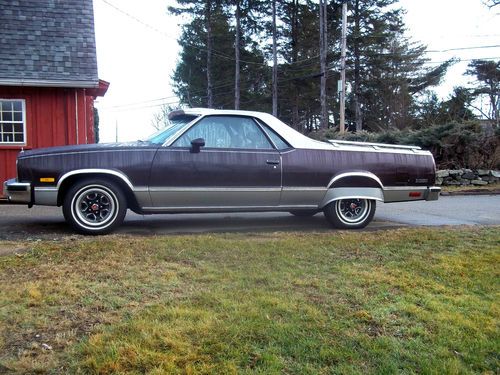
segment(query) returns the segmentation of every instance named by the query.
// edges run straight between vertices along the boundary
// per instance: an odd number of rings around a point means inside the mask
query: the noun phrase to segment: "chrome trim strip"
[[[105,174],[112,175],[118,177],[123,180],[131,190],[135,190],[133,186],[129,179],[122,173],[114,170],[104,169],[78,169],[80,170],[75,170],[68,172],[61,177],[60,178],[57,184],[57,189],[59,189],[64,180],[71,176],[81,174],[92,174],[90,173]]]
[[[332,178],[332,179],[327,186],[329,188],[337,181],[343,178],[350,177],[365,177],[373,179],[374,181],[378,183],[381,188],[385,188],[384,187],[380,179],[374,174],[370,172],[356,171],[358,172],[347,172],[339,174]]]
[[[53,206],[57,206],[58,187],[34,187],[34,204],[39,205]]]
[[[283,191],[326,191],[327,189],[328,188],[322,187],[283,187]]]
[[[199,151],[202,153],[237,153],[242,154],[240,153],[253,154],[267,154],[276,155],[280,153],[277,150],[271,149],[261,149],[253,151],[250,149],[235,149],[227,150],[229,149],[207,148],[203,148]],[[185,148],[164,147],[158,151],[166,151],[185,152],[189,152],[189,149],[184,147]]]
[[[406,191],[413,190],[417,191],[423,189],[425,190],[429,187],[425,186],[387,186],[382,189],[389,191],[395,191],[402,190]]]
[[[119,149],[93,150],[85,151],[67,152],[63,152],[51,153],[35,155],[25,155],[27,156],[22,155],[20,159],[25,159],[43,157],[51,156],[70,155],[74,155],[91,154],[96,153],[113,152],[111,153],[120,152],[144,152],[144,149],[135,149],[131,148],[129,149]],[[157,149],[149,149],[153,152],[157,151],[155,150]]]
[[[214,188],[208,187],[150,187],[149,190],[151,192],[280,192],[281,188],[272,187],[256,188],[240,188],[218,187]]]
[[[288,206],[282,205],[276,206],[195,206],[181,206],[177,207],[173,206],[161,207],[143,207],[142,209],[145,211],[169,211],[178,213],[183,212],[227,212],[238,211],[242,212],[259,211],[286,211],[296,209],[316,209],[319,207],[316,205],[292,205]]]
[[[421,147],[417,146],[409,145],[402,145],[379,143],[363,142],[351,141],[347,141],[331,139],[327,141],[333,144],[349,145],[364,146],[371,146],[383,148],[403,149],[414,150],[421,150]]]

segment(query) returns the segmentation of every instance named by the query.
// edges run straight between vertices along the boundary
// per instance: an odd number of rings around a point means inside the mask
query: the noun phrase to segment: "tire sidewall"
[[[110,181],[103,179],[86,179],[77,182],[68,190],[64,198],[63,205],[63,213],[66,220],[72,227],[73,229],[82,234],[98,235],[107,234],[113,231],[123,222],[127,209],[127,202],[124,194],[121,188],[116,184]],[[111,218],[105,221],[105,226],[91,226],[82,221],[76,211],[76,199],[86,190],[91,188],[100,190],[110,197],[114,206],[114,211]]]
[[[324,214],[327,219],[334,227],[342,229],[360,229],[366,227],[372,220],[374,216],[376,208],[376,201],[368,199],[362,199],[369,207],[367,212],[360,221],[358,221],[351,223],[344,220],[339,214],[340,208],[340,204],[342,200],[336,200],[328,204],[324,209]]]

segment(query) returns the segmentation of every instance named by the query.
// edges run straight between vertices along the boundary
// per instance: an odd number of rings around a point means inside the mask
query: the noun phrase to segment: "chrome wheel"
[[[66,193],[63,204],[63,213],[65,218],[73,227],[77,231],[84,234],[91,234],[96,235],[109,233],[115,229],[123,222],[127,209],[127,201],[122,189],[120,186],[111,181],[96,178],[92,180],[86,179],[75,183]]]
[[[107,223],[113,220],[116,213],[117,198],[111,191],[101,186],[87,186],[80,190],[74,197],[72,205],[73,211],[77,218],[84,226],[95,227],[105,227]]]
[[[362,198],[347,198],[334,201],[325,206],[323,210],[326,218],[335,228],[356,229],[363,228],[370,223],[374,216],[376,208],[376,201]]]
[[[338,216],[340,220],[347,224],[355,224],[363,221],[367,216],[370,211],[371,201],[364,199],[345,199],[336,201],[335,208],[337,212]]]

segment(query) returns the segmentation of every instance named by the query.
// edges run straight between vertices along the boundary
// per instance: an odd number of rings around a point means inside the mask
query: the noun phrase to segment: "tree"
[[[366,128],[372,130],[395,128],[400,129],[411,126],[413,121],[411,114],[416,96],[431,86],[438,84],[453,61],[448,61],[434,68],[427,68],[423,65],[428,61],[424,56],[427,47],[412,41],[404,35],[405,30],[401,10],[393,7],[397,0],[354,0],[348,44],[350,53],[349,65],[351,69],[348,78],[353,84],[353,94],[351,95],[348,116],[355,121],[357,131]]]
[[[468,68],[465,74],[475,77],[477,81],[475,86],[471,91],[473,96],[478,97],[486,97],[489,101],[489,108],[486,110],[480,107],[475,106],[474,108],[478,110],[487,118],[494,121],[499,126],[499,111],[500,89],[500,61],[474,60],[468,65]]]

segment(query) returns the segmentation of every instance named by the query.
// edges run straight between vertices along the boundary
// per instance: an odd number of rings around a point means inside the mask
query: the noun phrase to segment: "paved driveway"
[[[322,214],[307,218],[299,218],[286,213],[183,214],[143,216],[128,212],[125,223],[117,232],[138,235],[184,233],[270,231],[328,231],[332,230]],[[374,221],[368,226],[367,231],[405,226],[468,225],[489,225],[500,224],[500,195],[482,195],[480,196],[446,196],[435,202],[409,202],[378,205]],[[26,206],[0,205],[0,239],[19,239],[56,238],[74,234],[64,221],[60,208],[52,207],[35,207],[29,210]]]

